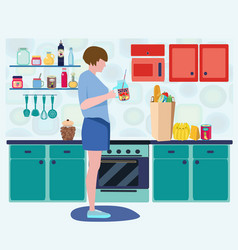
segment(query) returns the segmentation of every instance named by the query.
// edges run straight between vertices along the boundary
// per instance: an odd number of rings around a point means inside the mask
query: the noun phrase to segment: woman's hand
[[[113,89],[112,91],[111,89],[111,91],[107,93],[107,99],[109,99],[116,98],[116,94]]]

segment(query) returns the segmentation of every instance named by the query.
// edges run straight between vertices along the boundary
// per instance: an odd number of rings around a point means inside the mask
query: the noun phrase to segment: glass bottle
[[[58,47],[58,66],[64,66],[64,47],[61,39],[60,42],[60,43]]]
[[[67,73],[66,68],[62,68],[61,79],[61,87],[63,88],[67,88]]]
[[[30,52],[26,49],[28,48],[19,48],[18,52],[17,53],[17,64],[20,65],[29,65],[30,63]]]
[[[68,60],[68,65],[74,65],[74,61],[73,48],[71,47],[69,51]]]

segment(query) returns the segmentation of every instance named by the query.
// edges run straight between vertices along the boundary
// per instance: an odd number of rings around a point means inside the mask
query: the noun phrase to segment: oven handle
[[[137,161],[135,160],[121,160],[117,159],[119,160],[101,160],[101,163],[137,163]]]

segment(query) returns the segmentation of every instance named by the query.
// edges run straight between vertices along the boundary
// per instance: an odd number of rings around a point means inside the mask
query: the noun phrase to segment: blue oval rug
[[[104,212],[110,213],[111,215],[111,217],[106,219],[101,219],[87,218],[87,212],[89,209],[89,207],[88,206],[84,207],[81,207],[76,209],[71,212],[71,217],[76,220],[80,221],[95,222],[99,222],[118,221],[124,221],[137,219],[141,216],[132,210],[124,207],[114,206],[95,206],[95,208]]]

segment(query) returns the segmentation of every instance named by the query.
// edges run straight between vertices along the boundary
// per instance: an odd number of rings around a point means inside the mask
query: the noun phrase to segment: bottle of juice
[[[64,66],[64,47],[61,39],[60,42],[60,43],[58,47],[58,66]]]
[[[67,88],[67,73],[66,68],[62,68],[61,79],[61,87],[63,88]]]
[[[69,65],[74,65],[74,58],[72,46],[69,51],[68,62]]]

